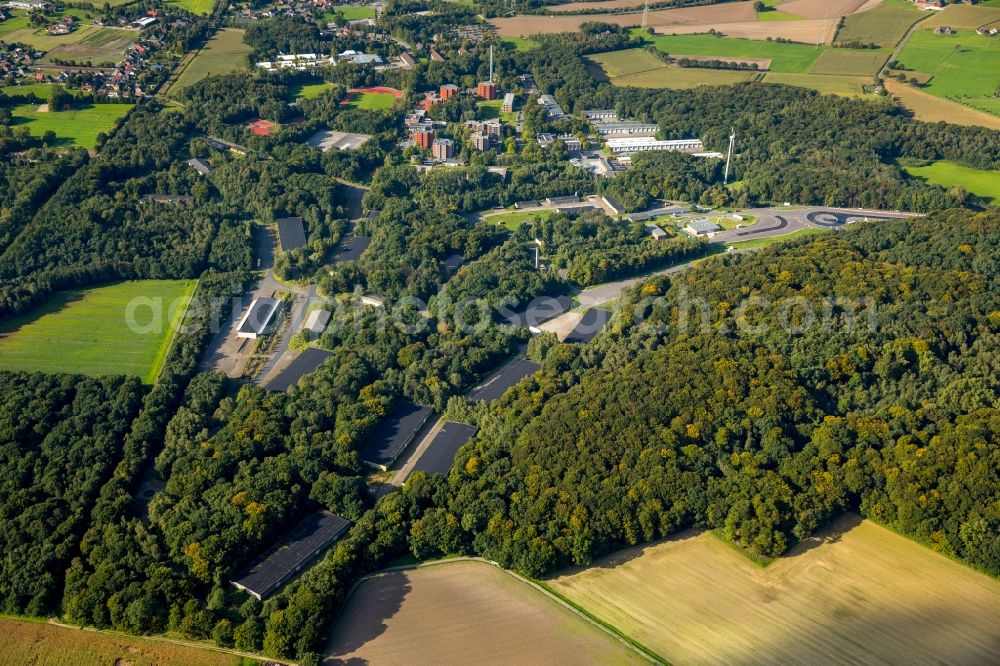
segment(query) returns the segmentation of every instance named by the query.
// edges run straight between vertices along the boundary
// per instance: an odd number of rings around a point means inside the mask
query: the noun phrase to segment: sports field
[[[474,561],[446,561],[438,564],[383,574],[360,585],[331,630],[324,663],[408,664],[417,661],[428,664],[581,664],[632,664],[645,663],[639,656],[600,629],[593,626],[535,588],[490,564]]]
[[[319,81],[310,83],[300,83],[294,84],[289,87],[289,97],[294,100],[299,98],[310,99],[316,98],[324,92],[332,88],[332,84],[326,82]]]
[[[897,59],[906,69],[932,76],[931,81],[920,89],[932,95],[945,98],[989,112],[997,112],[997,86],[1000,81],[1000,39],[980,36],[973,31],[965,30],[952,35],[937,35],[928,30],[920,29],[912,34]]]
[[[109,131],[118,119],[126,115],[133,105],[129,104],[117,104],[98,103],[84,105],[79,108],[57,112],[39,112],[40,104],[24,104],[10,107],[14,120],[13,125],[27,127],[32,136],[42,136],[48,131],[54,131],[60,145],[73,145],[85,148],[92,148],[96,146],[98,133]]]
[[[155,379],[167,355],[175,330],[171,323],[184,313],[179,304],[194,293],[196,280],[144,280],[124,282],[82,290],[60,292],[27,314],[5,320],[0,326],[0,369],[11,370],[78,373],[89,375],[106,375],[125,374],[141,377],[148,384]],[[129,327],[130,315],[135,326]]]
[[[859,41],[865,43],[874,43],[882,47],[894,47],[917,20],[927,16],[927,12],[922,12],[906,0],[885,0],[876,6],[860,13],[847,16],[834,38],[835,42]]]
[[[367,110],[382,110],[391,108],[396,99],[395,95],[391,93],[373,92],[360,92],[358,93],[353,93],[348,106],[352,108]]]
[[[829,47],[792,43],[785,43],[713,36],[708,34],[674,35],[646,35],[640,31],[633,31],[634,35],[643,36],[646,41],[653,44],[658,49],[669,54],[677,54],[740,58],[762,58],[771,60],[771,71],[794,73],[805,73]]]
[[[625,550],[589,567],[547,581],[552,588],[587,611],[675,664],[727,664],[918,663],[983,664],[1000,662],[1000,583],[873,523],[850,514],[763,569],[732,548],[706,532],[687,531],[658,544]]]
[[[170,4],[195,14],[206,15],[211,14],[215,4],[215,0],[168,0],[168,4]]]
[[[375,7],[368,5],[341,5],[334,7],[333,12],[328,13],[324,16],[328,20],[332,20],[335,13],[341,13],[346,21],[377,17]]]
[[[224,27],[214,34],[200,51],[184,68],[174,83],[169,88],[170,95],[175,95],[187,87],[209,76],[226,74],[248,68],[247,58],[253,49],[243,41],[244,30]]]
[[[913,166],[903,165],[903,168],[909,175],[923,179],[933,184],[947,188],[962,187],[967,191],[987,200],[1000,203],[1000,171],[989,171],[963,166],[950,161],[943,160],[920,166]]]
[[[63,627],[37,622],[17,621],[0,617],[0,632],[3,636],[4,649],[0,653],[0,666],[31,664],[35,666],[63,666],[69,664],[76,666],[148,666],[168,664],[198,664],[204,666],[250,666],[260,661],[224,653],[142,638]]]

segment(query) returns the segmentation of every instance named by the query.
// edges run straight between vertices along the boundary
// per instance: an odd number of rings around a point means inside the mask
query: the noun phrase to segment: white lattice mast
[[[644,4],[644,8],[642,20],[642,27],[644,30],[647,26],[648,20],[648,1]]]
[[[724,184],[728,183],[728,174],[730,167],[731,159],[734,145],[735,137],[735,128],[731,128],[731,133],[729,137],[729,143],[727,156],[726,163],[724,171]]]
[[[489,82],[492,83],[494,82],[494,78],[493,55],[493,45],[490,45],[490,54],[489,77]]]

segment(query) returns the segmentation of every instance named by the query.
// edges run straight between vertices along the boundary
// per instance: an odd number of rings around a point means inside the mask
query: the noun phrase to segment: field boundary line
[[[638,643],[611,625],[597,618],[579,606],[555,592],[539,581],[528,578],[505,568],[496,562],[485,558],[473,556],[458,556],[417,563],[392,566],[367,574],[356,581],[345,595],[339,610],[331,621],[331,626],[338,621],[358,588],[364,583],[392,572],[406,571],[458,562],[478,562],[493,566],[513,578],[535,589],[548,598],[606,634],[650,663],[669,666],[669,662],[647,648]]]
[[[188,314],[188,310],[195,298],[200,285],[200,278],[189,279],[190,283],[178,300],[178,308],[167,324],[170,329],[162,342],[151,367],[146,376],[143,380],[145,384],[151,385],[155,383],[162,372],[170,352]]]
[[[211,644],[183,639],[176,639],[161,635],[137,635],[115,630],[101,629],[94,627],[83,627],[63,622],[53,617],[44,620],[44,624],[77,631],[90,632],[142,641],[145,640],[216,652],[256,660],[262,663],[274,663],[286,666],[297,666],[296,662],[279,659],[256,654],[243,652]],[[10,616],[0,616],[2,619],[21,620]],[[37,620],[23,620],[37,624]]]

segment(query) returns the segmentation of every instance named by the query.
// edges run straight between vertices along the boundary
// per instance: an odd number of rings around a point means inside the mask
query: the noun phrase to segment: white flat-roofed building
[[[613,121],[617,120],[617,115],[614,110],[602,109],[600,110],[585,110],[581,112],[583,119],[589,121]]]
[[[504,95],[502,106],[502,113],[512,113],[514,109],[515,101],[515,96],[513,92],[509,92]]]
[[[255,339],[266,334],[271,327],[275,316],[280,306],[280,300],[268,297],[256,297],[252,302],[247,311],[239,322],[237,328],[237,337]]]
[[[331,311],[324,309],[318,309],[312,311],[307,317],[303,326],[303,330],[307,330],[314,335],[319,335],[324,331],[331,317]]]
[[[608,148],[613,154],[649,151],[670,151],[699,152],[703,151],[703,145],[701,139],[660,140],[650,137],[624,137],[622,138],[612,138],[605,141]]]
[[[592,123],[600,136],[608,136],[612,135],[616,136],[645,135],[654,135],[659,132],[660,126],[656,123],[647,123],[643,122],[626,120],[627,121],[597,122]]]

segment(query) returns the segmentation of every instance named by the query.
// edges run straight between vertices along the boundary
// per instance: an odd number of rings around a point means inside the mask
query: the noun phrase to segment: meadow
[[[928,122],[942,121],[960,125],[979,126],[1000,130],[1000,112],[996,115],[971,108],[950,100],[935,96],[887,77],[884,82],[887,91],[904,107],[918,119]]]
[[[721,37],[707,34],[673,35],[658,35],[652,36],[633,30],[633,34],[640,36],[660,50],[673,56],[688,55],[697,55],[738,58],[763,58],[771,60],[771,71],[794,73],[806,73],[828,47],[803,44]]]
[[[762,663],[996,663],[1000,658],[1000,581],[992,579],[856,515],[845,515],[763,569],[711,534],[690,529],[659,543],[618,552],[586,568],[570,571],[546,582],[552,589],[604,622],[673,663],[757,664]]]
[[[867,76],[871,79],[881,68],[892,53],[887,49],[831,49],[822,53],[809,69],[809,74],[844,76]]]
[[[917,9],[908,0],[885,0],[867,11],[845,17],[843,24],[834,38],[835,42],[859,41],[866,43],[874,43],[882,47],[893,47],[900,41],[912,25],[927,14]]]
[[[529,223],[537,219],[545,219],[554,214],[552,210],[540,210],[538,211],[515,211],[493,215],[484,216],[479,219],[483,222],[503,226],[510,231],[516,231],[522,224]]]
[[[207,15],[212,13],[215,5],[215,0],[166,0],[170,4],[185,10],[194,14]]]
[[[0,326],[0,369],[9,370],[77,373],[96,376],[122,374],[139,376],[148,384],[154,380],[164,362],[175,332],[172,322],[183,314],[183,308],[174,307],[181,301],[191,296],[197,284],[196,280],[144,280],[124,282],[86,289],[60,292],[26,314],[5,320]],[[129,302],[136,298],[161,307],[158,325],[154,327],[150,307],[141,306],[133,314],[138,325],[148,325],[153,331],[131,330],[127,322]]]
[[[349,104],[349,107],[366,110],[382,110],[391,108],[396,99],[395,95],[388,93],[361,92],[352,94]]]
[[[932,31],[920,29],[913,33],[898,57],[899,63],[908,70],[932,76],[931,81],[920,88],[925,92],[990,112],[995,112],[997,83],[1000,79],[1000,39],[980,36],[968,30],[951,35],[936,35]]]
[[[26,126],[32,136],[42,136],[48,131],[54,132],[57,138],[56,144],[67,146],[71,145],[86,148],[94,148],[97,143],[97,135],[112,129],[118,119],[126,115],[133,105],[123,104],[96,103],[65,111],[53,112],[38,112],[39,104],[22,104],[11,107],[14,126]]]
[[[790,85],[815,90],[823,94],[830,94],[848,97],[860,97],[864,95],[864,85],[873,85],[873,76],[842,76],[803,74],[769,73],[764,75],[763,82],[769,83]]]
[[[513,47],[516,51],[527,51],[538,47],[539,43],[529,38],[517,37],[502,37],[501,42]]]
[[[628,86],[650,88],[666,88],[679,89],[696,87],[700,85],[728,85],[758,79],[762,74],[748,71],[718,70],[669,66],[655,56],[639,48],[620,51],[603,53],[589,56],[588,60],[592,65],[592,71],[597,78],[604,79],[617,86]]]
[[[0,618],[0,631],[4,637],[4,649],[0,654],[0,666],[31,664],[35,666],[106,666],[112,664],[119,666],[150,666],[162,664],[198,664],[202,666],[251,666],[261,662],[225,653],[136,637],[57,626],[44,623]]]
[[[967,191],[989,201],[1000,202],[1000,172],[984,170],[964,166],[950,161],[944,160],[926,164],[903,164],[902,168],[911,176],[923,179],[932,184],[939,185],[946,188],[963,187]]]
[[[335,7],[333,12],[328,13],[323,16],[327,20],[333,20],[335,12],[343,15],[344,19],[349,21],[376,17],[376,11],[374,7],[369,5],[341,5]]]
[[[209,76],[226,74],[248,68],[247,58],[253,49],[243,41],[244,30],[225,27],[214,34],[205,45],[183,69],[169,88],[170,94],[175,95],[185,88]]]
[[[605,632],[581,618],[539,590],[488,563],[473,561],[447,561],[411,569],[384,572],[360,584],[331,630],[324,663],[408,664],[418,655],[421,663],[438,664],[505,663],[512,664],[551,664],[574,663],[630,664],[646,663],[638,655]]]

